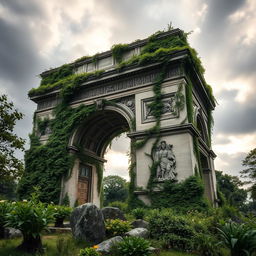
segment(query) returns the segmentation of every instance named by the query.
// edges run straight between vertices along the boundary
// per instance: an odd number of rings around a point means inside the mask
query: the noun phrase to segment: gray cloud
[[[36,75],[48,68],[57,66],[74,59],[74,55],[86,55],[89,50],[86,44],[92,33],[100,27],[99,33],[108,31],[106,42],[110,45],[122,42],[129,42],[146,37],[156,31],[166,28],[167,24],[172,20],[174,26],[189,31],[199,26],[201,33],[195,36],[194,44],[206,66],[207,72],[214,79],[230,80],[247,76],[254,78],[255,74],[256,47],[255,43],[246,45],[235,41],[235,36],[240,36],[242,41],[244,34],[244,30],[239,28],[240,24],[232,24],[229,19],[230,15],[244,7],[248,2],[241,0],[195,0],[191,5],[186,1],[175,2],[166,0],[155,1],[151,0],[134,1],[128,0],[121,1],[103,0],[99,3],[95,0],[93,9],[85,9],[81,19],[76,19],[76,14],[71,14],[67,11],[71,4],[64,0],[59,4],[50,1],[40,2],[29,0],[1,0],[0,5],[9,16],[9,20],[4,15],[0,19],[0,32],[1,36],[0,45],[0,87],[5,89],[14,100],[15,105],[26,114],[26,118],[17,124],[17,132],[24,137],[31,131],[32,115],[36,105],[27,98],[27,92],[30,88],[38,86],[39,80]],[[256,124],[255,115],[255,98],[252,94],[245,103],[238,103],[235,99],[237,91],[229,91],[222,90],[217,97],[221,103],[215,111],[215,134],[222,133],[227,134],[231,133],[244,134],[255,131]],[[239,170],[240,166],[241,154],[229,156],[229,166],[225,170]],[[119,152],[126,153],[129,140],[122,139],[113,149]],[[197,16],[197,12],[202,9],[204,3],[208,5],[207,11],[202,17]],[[95,53],[102,50],[91,44]],[[226,144],[230,141],[221,139],[218,144]],[[228,159],[228,155],[220,154],[220,159]],[[46,52],[44,46],[49,43]],[[14,22],[10,22],[10,17],[13,17]],[[74,3],[79,6],[80,2]]]
[[[8,23],[4,20],[0,18],[0,32],[1,36],[0,45],[0,60],[1,58],[0,67],[0,75],[2,78],[9,79],[16,83],[20,83],[20,81],[28,81],[33,73],[35,73],[39,65],[40,59],[37,52],[37,48],[31,36],[31,31],[27,30],[27,28],[22,26],[24,24],[15,25]],[[28,88],[28,85],[23,84]]]
[[[40,7],[35,1],[31,0],[1,0],[1,4],[6,8],[7,8],[16,15],[35,16],[42,15],[43,13],[42,9]]]
[[[219,98],[222,103],[216,109],[214,113],[215,123],[215,129],[217,133],[232,133],[243,134],[253,132],[255,131],[256,123],[255,112],[256,114],[256,97],[255,95],[247,100],[246,102],[242,103],[236,101],[235,98],[237,95],[237,90],[232,90],[230,91],[226,91],[222,92]]]
[[[231,154],[233,155],[223,153],[220,158],[224,160],[224,164],[219,166],[219,170],[229,174],[232,175],[240,176],[240,174],[239,172],[243,169],[242,165],[242,161],[246,156],[246,154],[245,153],[241,153]]]

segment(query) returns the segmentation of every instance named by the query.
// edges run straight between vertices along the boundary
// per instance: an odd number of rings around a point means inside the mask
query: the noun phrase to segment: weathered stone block
[[[149,224],[148,222],[141,219],[136,219],[138,220],[133,221],[131,224],[133,228],[144,228],[148,229],[149,225]]]
[[[97,245],[99,247],[95,250],[103,254],[106,254],[110,252],[112,246],[124,240],[123,239],[121,236],[118,236],[111,238]]]
[[[71,215],[70,222],[72,232],[74,237],[79,240],[95,243],[99,243],[103,241],[105,237],[105,228],[104,219],[103,215],[101,211],[98,207],[91,203],[87,203],[75,208]]]
[[[149,231],[145,228],[137,228],[130,230],[131,231],[125,233],[126,236],[140,237],[144,238],[148,238],[149,236]]]
[[[102,207],[102,212],[105,220],[108,219],[117,219],[126,220],[126,219],[123,213],[119,208],[113,207],[104,207],[103,209]]]

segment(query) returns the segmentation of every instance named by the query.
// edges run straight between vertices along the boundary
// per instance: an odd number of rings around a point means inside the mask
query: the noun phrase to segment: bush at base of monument
[[[72,208],[67,206],[55,205],[49,205],[49,206],[52,210],[54,213],[55,223],[55,227],[63,227],[64,225],[63,223],[66,218],[69,218],[72,211]]]
[[[13,204],[13,208],[11,212],[7,214],[7,226],[13,228],[18,229],[22,232],[23,238],[22,244],[17,247],[22,251],[34,253],[42,251],[41,232],[46,228],[50,221],[54,220],[53,215],[53,211],[48,207],[44,204],[33,199],[30,201],[24,201]]]
[[[105,222],[106,232],[109,238],[110,237],[117,236],[121,236],[123,235],[130,230],[131,230],[131,225],[128,221],[124,221],[119,219],[110,220],[112,219],[107,219]]]

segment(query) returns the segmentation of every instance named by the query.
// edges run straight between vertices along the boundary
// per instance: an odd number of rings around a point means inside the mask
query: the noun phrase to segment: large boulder
[[[12,228],[6,227],[4,233],[5,231],[5,238],[10,239],[22,237],[22,234],[20,230]]]
[[[133,228],[144,228],[148,229],[149,225],[149,224],[148,222],[141,219],[136,219],[138,220],[133,221],[131,224]]]
[[[93,243],[95,244],[103,241],[105,237],[105,229],[104,218],[102,213],[100,209],[95,205],[91,203],[87,203],[77,207],[74,210],[71,214],[70,220],[70,224],[73,235],[76,239]]]
[[[104,216],[105,221],[107,219],[117,219],[126,220],[126,219],[123,213],[119,208],[113,207],[104,207],[103,209],[102,207],[102,212]]]
[[[103,254],[107,254],[110,253],[111,247],[115,244],[119,243],[119,242],[123,241],[123,239],[121,236],[118,236],[114,237],[104,241],[96,246],[99,247],[95,250]]]
[[[149,237],[149,231],[145,228],[137,228],[130,230],[131,231],[125,233],[126,236],[138,237],[147,238]]]

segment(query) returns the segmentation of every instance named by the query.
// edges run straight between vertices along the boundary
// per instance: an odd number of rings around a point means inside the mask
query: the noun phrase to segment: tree
[[[103,179],[104,197],[104,205],[108,205],[110,202],[119,201],[124,201],[127,199],[128,195],[128,184],[126,180],[121,177],[117,175],[109,175]]]
[[[250,193],[251,191],[251,196],[254,201],[256,201],[256,148],[255,148],[251,150],[242,162],[242,165],[247,168],[243,170],[239,173],[241,173],[241,177],[249,179],[247,182],[248,184],[252,184],[252,185],[249,189]]]
[[[14,156],[15,150],[19,149],[20,150],[24,150],[24,145],[25,141],[14,133],[14,127],[17,120],[23,119],[23,114],[16,109],[15,110],[12,102],[8,102],[6,95],[0,95],[0,180],[4,181],[14,180],[18,178],[22,175],[23,169],[23,165],[22,161],[18,159]]]
[[[7,180],[9,181],[4,180],[0,180],[0,200],[14,200],[16,199],[16,195],[17,183],[13,180]]]
[[[245,184],[236,176],[228,175],[229,174],[224,174],[220,171],[216,171],[217,186],[218,186],[219,191],[223,193],[228,203],[233,206],[238,207],[242,207],[246,200],[247,196],[247,192],[246,190],[241,188],[241,186]]]

